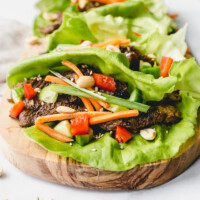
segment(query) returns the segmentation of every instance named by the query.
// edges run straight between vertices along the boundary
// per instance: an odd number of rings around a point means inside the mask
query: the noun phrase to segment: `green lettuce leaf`
[[[163,35],[158,32],[158,31],[155,32],[150,36],[137,43],[133,42],[132,44],[138,48],[141,51],[146,54],[154,54],[159,62],[163,56],[171,57],[172,58],[176,61],[183,60],[187,49],[187,45],[185,41],[185,37],[187,28],[187,25],[184,26],[184,27],[174,34],[168,35]]]
[[[37,8],[42,12],[50,12],[63,11],[70,6],[71,2],[71,0],[40,0],[36,5]]]
[[[164,78],[155,79],[153,75],[141,73],[143,72],[133,71],[129,69],[129,62],[125,55],[125,54],[108,51],[100,48],[87,48],[85,49],[79,49],[81,50],[55,52],[31,58],[26,59],[20,62],[15,65],[9,70],[7,78],[7,82],[10,87],[24,80],[24,78],[30,78],[39,75],[45,75],[49,73],[49,69],[53,70],[57,70],[61,65],[61,61],[65,59],[70,61],[75,64],[83,63],[92,66],[103,73],[103,74],[110,75],[119,80],[123,82],[126,81],[129,86],[129,92],[131,93],[135,87],[142,91],[144,101],[148,101],[153,100],[157,101],[161,100],[166,93],[170,93],[174,91],[174,88],[177,81],[177,77],[173,76]]]
[[[180,62],[175,62],[173,63],[171,68],[170,69],[169,75],[177,77],[177,82],[175,88],[175,90],[180,90],[180,91],[189,93],[192,96],[200,99],[200,68],[193,57],[190,59],[184,60]]]
[[[50,50],[54,49],[59,44],[81,44],[79,43],[83,40],[88,40],[92,42],[97,42],[97,40],[90,31],[84,19],[84,16],[81,17],[80,14],[77,14],[69,12],[67,13],[65,13],[63,17],[63,22],[61,26],[58,30],[53,32],[49,37],[49,41],[47,49]]]
[[[88,33],[91,36],[97,40],[97,42],[101,42],[106,41],[112,39],[122,39],[129,38],[137,43],[141,43],[145,37],[145,41],[150,35],[157,30],[161,34],[167,34],[171,25],[172,20],[168,16],[164,16],[160,19],[158,19],[152,14],[145,9],[145,4],[141,1],[135,1],[133,2],[127,2],[115,4],[108,5],[93,9],[87,12],[80,14],[80,13],[76,15],[67,13],[64,17],[64,21],[62,26],[52,34],[50,36],[49,44],[48,49],[49,51],[55,48],[60,44],[75,44],[79,44],[75,41],[80,41],[76,37],[72,30],[72,24],[73,26],[73,30],[78,30],[80,26],[78,22],[73,24],[69,23],[72,21],[81,21],[82,26],[81,32],[76,36],[80,38],[80,34]],[[141,33],[143,37],[138,37],[134,35],[132,31],[135,31]],[[87,39],[90,40],[90,38]]]
[[[183,119],[177,124],[173,125],[169,127],[163,126],[153,126],[156,128],[157,136],[154,141],[147,141],[142,138],[139,134],[135,134],[132,141],[126,144],[123,144],[124,149],[122,151],[120,148],[120,144],[113,139],[110,135],[110,133],[106,133],[102,138],[93,141],[86,146],[82,147],[75,142],[71,147],[68,143],[63,143],[52,138],[43,132],[35,128],[34,126],[26,129],[23,132],[29,139],[37,143],[46,149],[61,156],[70,157],[80,162],[82,162],[96,168],[114,171],[121,171],[130,169],[139,164],[144,164],[154,162],[163,159],[168,159],[172,158],[177,155],[182,144],[183,144],[191,137],[195,134],[194,129],[194,125],[196,121],[198,107],[200,106],[200,102],[190,97],[183,93],[182,98],[182,103],[179,103],[178,106],[181,112]],[[170,131],[166,135],[166,129]],[[96,149],[97,151],[92,151],[92,149]]]

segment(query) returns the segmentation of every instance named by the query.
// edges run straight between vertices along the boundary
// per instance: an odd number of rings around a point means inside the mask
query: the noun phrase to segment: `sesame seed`
[[[97,93],[100,95],[103,93],[99,92]]]
[[[87,111],[87,109],[84,110]]]
[[[41,102],[41,105],[44,105],[44,102]]]
[[[105,110],[102,108],[98,111],[103,112]]]
[[[90,75],[94,74],[92,73],[94,72],[90,71]]]
[[[24,81],[27,82],[27,78],[24,78]]]
[[[124,148],[124,146],[122,145],[120,145],[120,149],[123,150]]]
[[[74,145],[72,144],[74,143],[69,143],[70,146]]]
[[[97,150],[98,149],[93,149],[90,151],[96,152]]]
[[[168,132],[170,131],[166,130],[166,134],[170,133]]]
[[[110,131],[110,134],[113,134],[113,131]]]

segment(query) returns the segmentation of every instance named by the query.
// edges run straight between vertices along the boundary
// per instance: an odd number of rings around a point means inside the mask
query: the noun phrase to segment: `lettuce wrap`
[[[171,30],[172,24],[172,20],[166,15],[159,19],[146,10],[144,3],[140,1],[136,1],[134,2],[126,2],[118,4],[113,4],[100,7],[84,13],[76,13],[68,12],[64,13],[62,26],[57,30],[50,34],[49,39],[48,49],[49,51],[55,48],[59,44],[80,44],[81,40],[86,40],[100,42],[106,41],[112,39],[121,39],[130,38],[133,42],[139,43],[145,39],[145,40],[153,34],[156,30],[162,35],[167,35]],[[81,27],[82,32],[83,36],[79,33],[77,36],[73,33]],[[134,34],[133,31],[140,33],[143,37],[139,37]],[[83,33],[88,33],[86,37]],[[77,40],[73,40],[75,36]],[[90,37],[87,36],[90,35]]]
[[[123,147],[107,133],[101,138],[93,141],[83,147],[75,142],[72,146],[66,143],[59,142],[33,126],[24,130],[23,133],[31,140],[37,143],[46,149],[62,156],[71,157],[76,160],[87,164],[96,168],[114,171],[121,171],[130,169],[139,164],[144,164],[157,161],[163,159],[169,159],[177,155],[181,146],[190,138],[195,134],[194,127],[196,123],[197,112],[200,105],[199,96],[200,92],[198,86],[200,83],[200,70],[194,59],[190,59],[181,61],[174,62],[169,73],[169,77],[156,79],[151,75],[144,74],[140,72],[133,71],[129,69],[129,63],[125,55],[121,53],[112,52],[101,49],[91,48],[64,52],[53,52],[48,54],[26,59],[13,66],[8,73],[7,82],[10,88],[16,84],[24,80],[38,75],[45,75],[49,73],[49,70],[62,71],[61,61],[65,59],[75,64],[83,63],[92,66],[103,74],[110,75],[116,79],[127,82],[129,86],[129,93],[133,92],[136,88],[141,90],[144,101],[160,101],[166,93],[170,93],[179,89],[182,96],[182,101],[176,105],[180,111],[183,119],[178,123],[171,126],[159,125],[152,126],[156,129],[157,137],[152,141],[146,141],[138,134],[134,134],[133,140],[126,144],[123,144]],[[96,152],[91,150],[96,148]]]

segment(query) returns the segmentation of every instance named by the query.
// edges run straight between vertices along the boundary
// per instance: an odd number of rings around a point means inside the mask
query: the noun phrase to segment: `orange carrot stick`
[[[94,109],[92,105],[88,99],[84,97],[80,97],[85,106],[88,112],[89,111],[94,111]]]
[[[102,107],[106,108],[106,109],[110,107],[110,104],[107,103],[103,101],[97,100],[96,100]]]
[[[134,35],[138,36],[136,37],[140,37],[143,36],[139,33],[134,31],[132,31]]]
[[[168,14],[169,17],[173,19],[177,18],[178,16],[179,18],[179,14],[175,13],[176,14]]]
[[[108,4],[118,3],[126,1],[127,0],[90,0],[92,1],[96,1],[101,3]]]
[[[110,40],[105,42],[99,43],[94,43],[93,42],[92,47],[98,47],[103,48],[107,46],[108,45],[115,45],[113,46],[122,45],[129,44],[130,43],[130,39],[123,40],[117,39],[113,39],[115,40]]]
[[[94,99],[89,99],[97,111],[98,111],[102,108],[100,104]]]
[[[70,85],[61,79],[54,76],[47,75],[45,78],[45,81],[47,82],[58,83],[56,84],[66,85],[70,86]]]
[[[80,70],[77,66],[70,62],[66,60],[64,60],[63,59],[62,64],[68,67],[74,71],[79,77],[84,75],[82,73]]]
[[[110,121],[117,119],[132,117],[135,117],[139,115],[139,111],[137,110],[131,110],[127,111],[124,111],[113,113],[108,114],[103,116],[99,116],[90,118],[89,122],[92,126],[93,125],[105,122]]]
[[[37,128],[48,134],[50,136],[62,142],[70,142],[74,141],[74,140],[59,133],[46,125],[42,123],[40,123],[36,121],[36,128]]]
[[[62,114],[58,114],[43,116],[39,117],[36,119],[36,123],[42,123],[56,121],[60,121],[70,119],[76,118],[82,116],[83,114],[87,114],[89,118],[90,117],[95,117],[103,115],[106,115],[110,113],[111,112],[98,112],[94,111],[92,112],[80,112],[72,113]]]

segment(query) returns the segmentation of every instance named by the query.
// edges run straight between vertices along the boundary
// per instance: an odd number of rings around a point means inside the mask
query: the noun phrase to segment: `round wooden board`
[[[49,152],[33,142],[27,139],[22,133],[22,128],[19,127],[17,120],[11,119],[9,115],[10,104],[6,101],[10,93],[8,89],[0,105],[0,124],[1,128],[0,135],[0,146],[7,159],[15,166],[22,171],[33,176],[46,180],[74,187],[101,190],[129,190],[150,188],[164,183],[179,175],[191,165],[200,154],[200,111],[197,125],[195,129],[197,134],[189,140],[181,149],[179,156],[170,160],[164,160],[157,162],[135,167],[131,170],[118,172],[109,171],[97,169],[76,161],[72,159],[59,156],[53,153]],[[42,39],[39,44],[26,46],[23,56],[20,58],[31,57],[37,55],[45,51],[46,40]],[[187,58],[191,57],[190,52],[186,56]]]
[[[171,160],[166,160],[135,167],[133,169],[126,171],[116,172],[97,169],[81,163],[77,162],[70,158],[65,158],[49,152],[33,142],[27,139],[22,133],[22,128],[19,127],[17,120],[11,119],[9,116],[9,108],[10,106],[6,99],[9,97],[9,89],[1,102],[0,109],[1,113],[0,118],[0,123],[1,129],[0,136],[0,146],[6,157],[12,164],[22,171],[36,177],[49,181],[55,182],[66,185],[75,187],[92,189],[103,190],[129,190],[149,188],[162,184],[177,176],[189,167],[200,154],[200,122],[198,117],[198,124],[196,127],[196,135],[188,141],[186,147],[182,146],[181,155]]]

